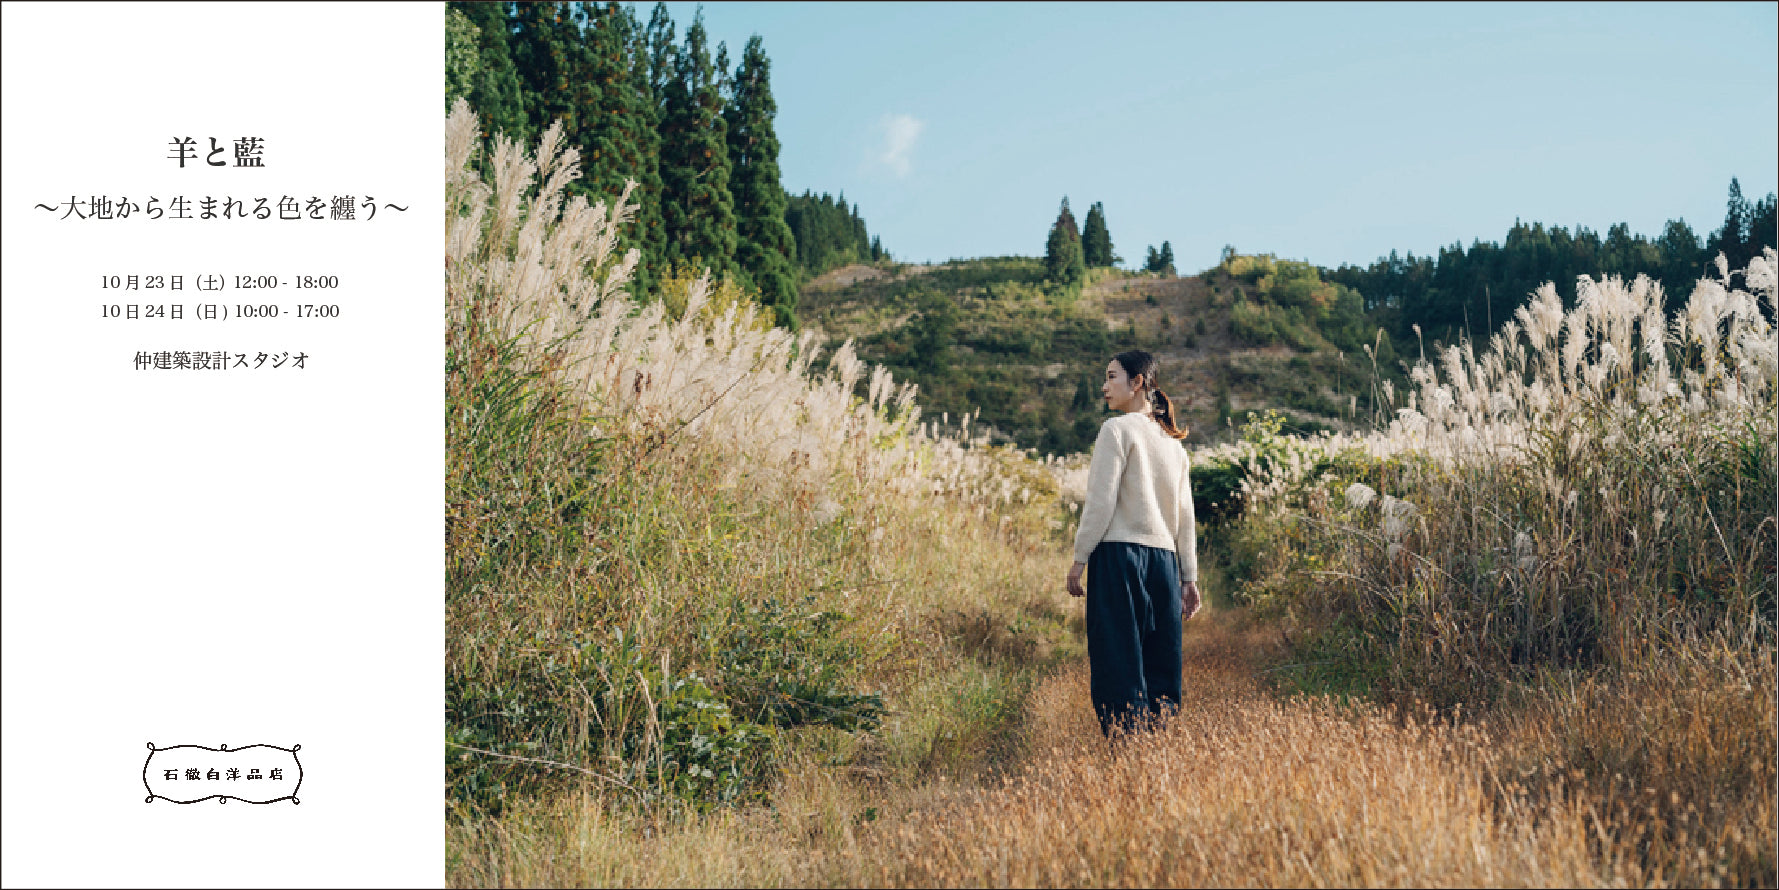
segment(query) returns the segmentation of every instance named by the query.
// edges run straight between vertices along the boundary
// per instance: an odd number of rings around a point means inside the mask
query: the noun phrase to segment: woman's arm
[[[1193,500],[1190,479],[1190,457],[1183,462],[1178,498],[1180,513],[1175,542],[1180,572],[1182,592],[1181,610],[1183,620],[1189,619],[1198,612],[1202,604],[1201,594],[1196,583],[1197,565],[1195,507]]]
[[[1111,421],[1103,423],[1093,448],[1087,487],[1087,498],[1075,539],[1074,556],[1076,563],[1085,564],[1110,527],[1114,512],[1119,484],[1126,462],[1123,446]]]
[[[1182,586],[1196,582],[1197,574],[1196,530],[1195,513],[1190,478],[1190,458],[1183,462],[1177,497],[1179,513],[1175,542]]]

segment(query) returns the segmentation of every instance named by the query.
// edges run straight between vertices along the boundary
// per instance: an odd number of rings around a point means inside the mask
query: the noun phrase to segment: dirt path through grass
[[[1019,756],[1003,769],[970,779],[867,779],[816,761],[788,764],[769,808],[723,811],[691,819],[629,816],[589,795],[454,832],[450,844],[464,855],[452,885],[849,886],[1657,886],[1762,885],[1771,881],[1772,810],[1725,790],[1714,822],[1699,808],[1683,814],[1628,784],[1624,795],[1570,778],[1560,763],[1543,776],[1525,768],[1527,748],[1499,728],[1414,719],[1372,705],[1339,705],[1326,698],[1281,697],[1263,687],[1261,672],[1277,632],[1245,628],[1229,613],[1212,613],[1188,625],[1183,710],[1168,728],[1111,752],[1090,714],[1086,664],[1071,664],[1040,683],[1028,699]],[[1607,722],[1636,722],[1618,707]]]
[[[1193,624],[1186,649],[1186,686],[1181,716],[1167,729],[1110,754],[1090,715],[1084,665],[1066,670],[1041,686],[1030,702],[1029,759],[995,787],[951,791],[864,835],[843,860],[865,862],[830,871],[817,882],[918,886],[1170,886],[1205,885],[1579,886],[1627,878],[1635,885],[1653,877],[1606,861],[1590,804],[1558,795],[1535,802],[1503,782],[1484,730],[1403,720],[1379,708],[1338,706],[1321,699],[1280,700],[1262,690],[1256,668],[1259,639],[1214,618]]]

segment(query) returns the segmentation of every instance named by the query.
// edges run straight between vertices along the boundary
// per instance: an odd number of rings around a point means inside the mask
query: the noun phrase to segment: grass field
[[[535,155],[497,146],[486,182],[472,172],[477,122],[461,107],[448,122],[448,278],[447,880],[454,886],[617,885],[1477,885],[1772,886],[1775,882],[1773,335],[1750,294],[1703,286],[1682,321],[1649,316],[1635,287],[1606,283],[1579,312],[1535,304],[1521,339],[1416,371],[1413,395],[1379,391],[1375,404],[1405,408],[1364,436],[1298,438],[1260,420],[1237,443],[1197,453],[1200,468],[1239,480],[1237,506],[1204,531],[1205,581],[1215,608],[1188,625],[1186,701],[1165,730],[1108,747],[1090,718],[1079,606],[1062,592],[1072,532],[1069,467],[989,445],[964,422],[933,426],[912,392],[842,349],[818,366],[813,342],[760,326],[752,302],[693,278],[672,295],[628,295],[633,258],[616,241],[627,209],[559,200],[576,160],[546,136]],[[1771,310],[1771,257],[1747,279]]]
[[[1697,886],[1770,884],[1772,877],[1772,683],[1726,686],[1709,672],[1660,683],[1599,684],[1516,708],[1441,720],[1430,712],[1337,704],[1327,697],[1280,697],[1259,672],[1280,653],[1276,635],[1226,611],[1193,623],[1188,633],[1187,684],[1181,717],[1165,731],[1111,753],[1090,716],[1084,671],[1076,663],[1046,677],[1026,700],[1012,756],[977,774],[889,778],[807,757],[792,761],[774,782],[773,805],[708,814],[634,810],[593,790],[540,802],[497,820],[453,824],[448,834],[455,885],[806,886]],[[1616,765],[1636,772],[1590,773],[1581,761],[1604,746],[1618,747]],[[1647,784],[1678,773],[1689,774],[1688,794]],[[1729,765],[1698,762],[1709,749]]]

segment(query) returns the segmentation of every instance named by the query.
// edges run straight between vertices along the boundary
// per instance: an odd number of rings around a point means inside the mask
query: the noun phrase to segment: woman
[[[1186,451],[1178,442],[1188,433],[1176,425],[1171,402],[1157,384],[1154,358],[1149,352],[1134,350],[1118,354],[1107,366],[1102,393],[1109,407],[1120,414],[1103,422],[1093,449],[1086,502],[1075,542],[1075,558],[1066,583],[1071,596],[1086,596],[1086,626],[1091,674],[1091,696],[1103,733],[1129,732],[1179,705],[1182,681],[1181,624],[1198,611],[1195,521]],[[1089,586],[1084,590],[1080,579],[1086,569]]]

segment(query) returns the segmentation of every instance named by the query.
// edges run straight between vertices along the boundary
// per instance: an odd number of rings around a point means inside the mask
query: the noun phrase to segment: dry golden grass
[[[493,185],[453,178],[452,265],[450,553],[447,752],[463,799],[498,805],[459,808],[447,826],[448,880],[453,886],[1400,885],[1770,885],[1774,882],[1774,693],[1771,635],[1677,630],[1596,669],[1547,666],[1474,717],[1276,696],[1261,683],[1278,629],[1250,630],[1235,613],[1212,614],[1188,627],[1187,701],[1170,727],[1109,750],[1092,721],[1075,630],[1081,611],[1057,590],[1067,559],[1049,473],[1031,461],[916,428],[912,392],[877,372],[861,397],[862,365],[844,348],[823,376],[782,332],[760,331],[737,303],[710,320],[703,283],[689,284],[676,321],[661,303],[638,308],[621,294],[636,256],[617,257],[615,235],[626,210],[559,202],[574,158],[554,158],[550,135],[533,165],[509,143],[497,149]],[[834,690],[881,693],[887,716],[875,734],[783,720],[767,749],[732,758],[771,785],[763,803],[745,786],[728,807],[671,791],[662,726],[670,663],[709,678],[709,701],[751,702],[746,686],[785,669],[753,657],[767,631],[823,629],[780,641],[790,664]],[[1567,571],[1528,533],[1495,547],[1453,543],[1451,553],[1502,554],[1567,597],[1588,573]],[[1428,671],[1428,659],[1401,661],[1415,691],[1441,687],[1467,707],[1487,671]],[[1674,504],[1646,534],[1742,551],[1687,524]],[[1733,572],[1692,573],[1710,590],[1753,588],[1760,559],[1731,558]],[[1750,380],[1771,378],[1770,350],[1744,336],[1731,351]],[[790,623],[765,607],[790,596],[844,621]],[[465,171],[474,122],[459,114],[447,134],[456,171]],[[1412,544],[1403,512],[1381,507],[1384,537]],[[1596,390],[1607,377],[1567,360],[1564,380]],[[606,663],[620,628],[644,661]],[[1550,491],[1549,502],[1587,505],[1592,485]],[[1605,535],[1568,549],[1612,563]],[[1753,513],[1746,536],[1759,545],[1772,520]],[[1425,490],[1421,509],[1465,502]],[[1294,450],[1292,478],[1314,466]],[[1619,533],[1610,509],[1597,528]],[[1750,382],[1734,396],[1772,392]]]
[[[453,872],[454,883],[535,885],[1080,886],[1759,886],[1773,883],[1773,687],[1770,669],[1744,686],[1725,665],[1703,666],[1663,683],[1635,677],[1619,687],[1593,680],[1572,694],[1502,708],[1493,721],[1449,720],[1307,698],[1280,700],[1260,688],[1255,670],[1266,636],[1242,631],[1226,612],[1189,632],[1186,701],[1173,724],[1112,751],[1099,736],[1087,700],[1085,670],[1070,668],[1043,685],[1028,702],[1025,758],[1005,774],[972,781],[878,782],[808,761],[790,764],[775,789],[774,806],[697,818],[638,818],[591,797],[571,797],[474,829],[454,829],[451,846],[475,864]]]
[[[1238,636],[1211,628],[1189,655],[1187,692],[1180,716],[1166,729],[1108,754],[1089,716],[1084,673],[1066,673],[1039,693],[1033,705],[1039,755],[1001,786],[962,794],[947,808],[913,814],[901,825],[883,830],[862,883],[904,886],[1170,886],[1193,885],[1341,886],[1702,885],[1772,880],[1772,687],[1723,690],[1699,675],[1633,696],[1620,688],[1570,700],[1551,700],[1491,732],[1483,724],[1421,719],[1367,706],[1339,708],[1325,699],[1276,700],[1258,689]],[[1577,769],[1563,760],[1626,732],[1649,732],[1643,774],[1691,773],[1673,788],[1627,799],[1624,781]],[[1727,696],[1739,707],[1674,725],[1644,718]],[[1707,808],[1715,815],[1712,826],[1686,830]],[[1518,772],[1529,761],[1544,771]]]

